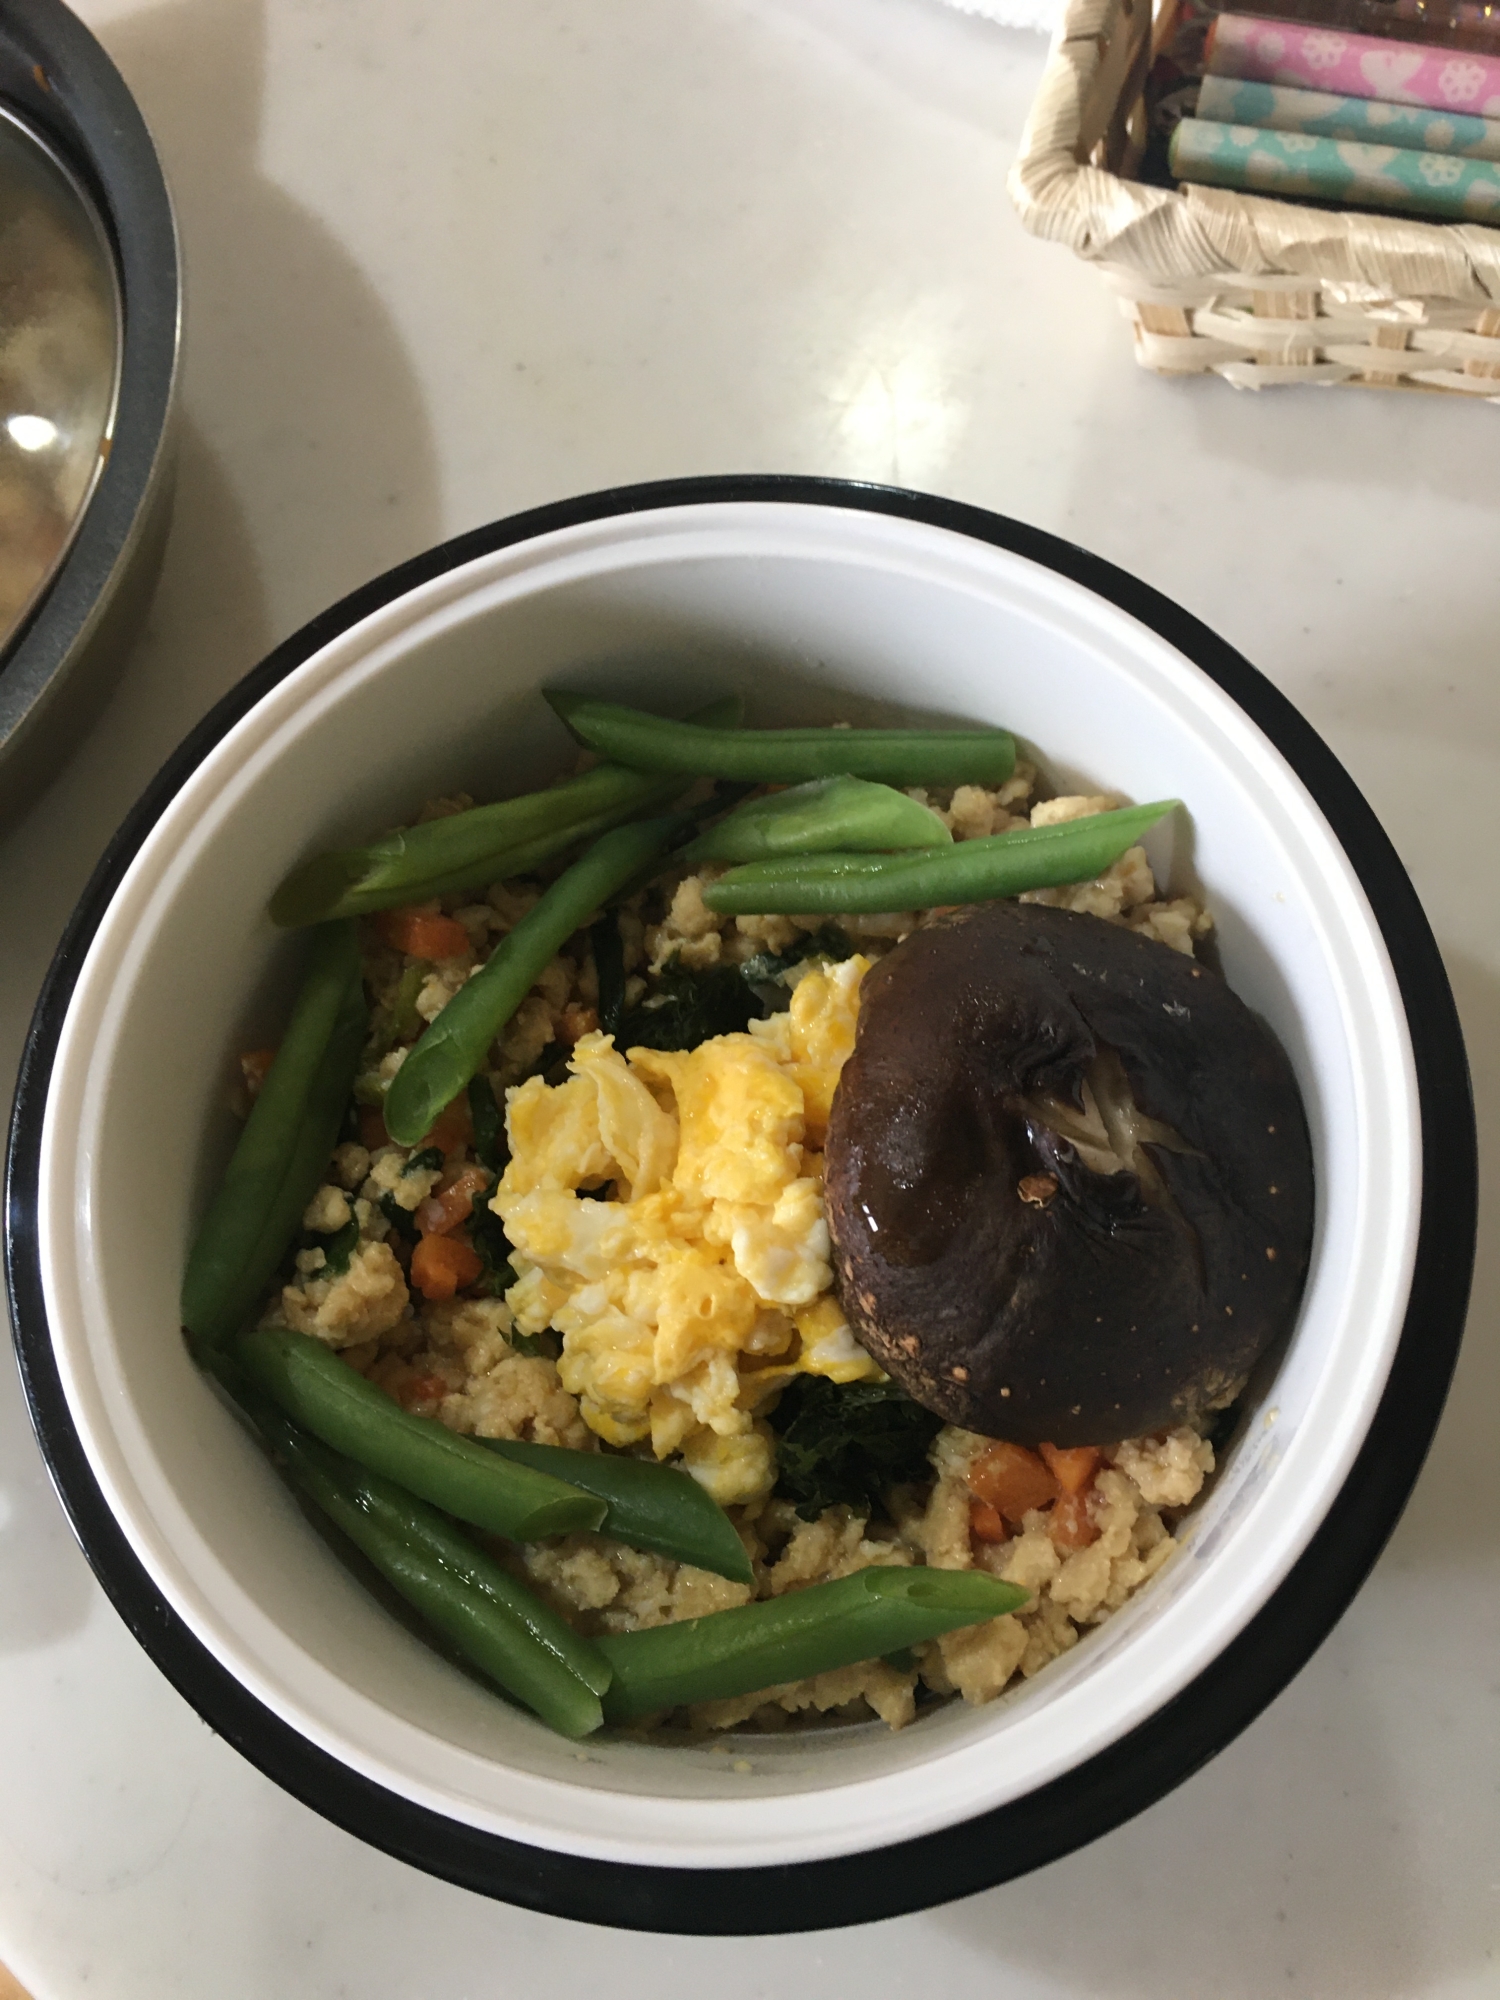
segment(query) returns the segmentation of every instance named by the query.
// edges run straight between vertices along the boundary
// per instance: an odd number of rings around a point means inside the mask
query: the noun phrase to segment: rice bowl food
[[[584,1642],[604,1642],[780,1599],[810,1610],[832,1585],[874,1570],[970,1572],[1009,1587],[928,1637],[762,1684],[743,1667],[716,1698],[621,1702],[602,1719],[694,1734],[875,1718],[898,1730],[937,1700],[985,1704],[1075,1646],[1169,1562],[1254,1360],[1284,1330],[1299,1298],[1311,1227],[1310,1157],[1297,1094],[1279,1048],[1194,956],[1214,926],[1199,897],[1160,894],[1131,812],[1111,794],[1060,794],[1013,752],[1001,782],[886,788],[847,775],[796,786],[688,781],[685,840],[583,921],[487,1025],[465,1073],[393,1137],[386,1114],[436,1047],[433,1026],[564,886],[576,829],[533,871],[496,873],[469,858],[460,887],[403,901],[430,831],[452,850],[486,815],[465,793],[433,800],[363,854],[313,857],[283,885],[271,909],[359,921],[358,1059],[338,1133],[257,1319],[294,1344],[252,1362],[284,1409],[338,1445],[281,1378],[318,1346],[409,1415],[459,1436],[545,1454],[540,1469],[589,1485],[576,1453],[677,1468],[728,1517],[730,1558],[693,1562],[689,1545],[631,1533],[621,1514],[566,1532],[479,1538],[509,1573]],[[778,914],[777,905],[819,895],[795,874],[855,840],[870,870],[1008,862],[1045,828],[1111,844],[1108,863],[1081,881],[1054,859],[1007,905],[1032,960],[1052,929],[1075,961],[1117,933],[1144,969],[1153,1017],[1233,1008],[1206,1057],[1230,1073],[1219,1116],[1240,1123],[1247,1094],[1237,1042],[1261,1044],[1289,1140],[1275,1153],[1287,1230],[1269,1304],[1237,1291],[1211,1367],[1196,1357],[1170,1394],[1151,1371],[1160,1328],[1116,1325],[1120,1259],[1141,1278],[1140,1319],[1172,1317],[1149,1242],[1165,1230],[1192,1269],[1190,1312],[1221,1312],[1204,1208],[1185,1218],[1159,1172],[1162,1160],[1202,1161],[1213,1137],[1191,1143],[1135,1106],[1117,1056],[1078,1026],[1088,1067],[1063,1088],[1057,1019],[1006,1085],[984,1024],[957,1022],[924,1036],[912,1090],[925,1098],[973,1041],[984,1043],[980,1123],[1008,1104],[1022,1151],[975,1191],[956,1255],[981,1292],[972,1342],[954,1346],[940,1384],[919,1352],[953,1310],[925,1253],[903,1294],[911,1332],[898,1339],[870,1290],[893,1255],[848,1164],[911,1114],[871,1098],[861,998],[878,985],[898,1043],[909,1037],[900,973],[925,953],[947,993],[951,958],[995,924],[982,904],[861,911],[841,884],[823,911]],[[975,1378],[999,1320],[1018,1312],[1044,1329],[1029,1358],[1001,1346],[1006,1383],[986,1405]],[[1054,1324],[1047,1292],[1080,1291],[1100,1332],[1086,1362],[1067,1358],[1088,1337]],[[1013,1009],[1036,968],[1018,963],[997,987],[983,966],[974,985],[985,1009]],[[245,1109],[275,1070],[274,1050],[241,1056]],[[963,1138],[945,1107],[934,1165],[949,1174]],[[212,1321],[190,1265],[185,1316],[192,1336]],[[1009,1200],[1018,1246],[980,1242]],[[572,784],[597,792],[611,770],[587,752]],[[1186,960],[1190,1002],[1163,998]],[[864,1228],[880,1240],[857,1267],[852,1243]],[[860,739],[823,730],[825,759]],[[837,1248],[829,1230],[833,1194],[846,1214]],[[1101,972],[1117,1004],[1130,973]],[[1147,1058],[1132,1081],[1161,1093]]]
[[[13,1129],[6,1238],[18,1349],[38,1437],[94,1570],[151,1656],[210,1725],[295,1796],[370,1844],[477,1891],[574,1918],[663,1932],[811,1929],[933,1905],[1054,1859],[1154,1800],[1234,1737],[1308,1656],[1351,1597],[1414,1478],[1458,1340],[1474,1218],[1461,1043],[1437,953],[1390,845],[1323,745],[1260,676],[1192,618],[1120,572],[1035,531],[952,503],[818,482],[744,480],[593,496],[480,530],[377,581],[282,646],[182,745],[129,818],[76,912],[32,1026]],[[225,1100],[241,1052],[291,1054],[319,936],[276,930],[265,909],[305,858],[350,849],[444,792],[494,799],[565,773],[573,755],[539,693],[562,685],[673,716],[736,688],[752,689],[755,729],[848,717],[858,727],[974,716],[1044,746],[1053,796],[1184,800],[1142,838],[1163,902],[1206,895],[1214,927],[1189,956],[1076,912],[1002,901],[984,906],[1114,939],[1202,986],[1214,967],[1289,1053],[1311,1132],[1319,1192],[1312,1258],[1291,1338],[1258,1363],[1234,1413],[1204,1419],[1216,1467],[1185,1514],[1160,1509],[1178,1549],[1149,1582],[1045,1669],[980,1705],[918,1687],[914,1727],[798,1711],[788,1728],[650,1730],[645,1713],[572,1741],[497,1692],[457,1645],[337,1553],[350,1534],[279,1470],[174,1336],[186,1257],[243,1126]],[[820,1592],[843,1592],[841,1619],[926,1618],[920,1579],[968,1593],[976,1626],[992,1592],[1023,1592],[980,1567],[880,1566],[703,1618],[590,1637],[566,1623],[498,1545],[597,1532],[601,1504],[578,1491],[564,1525],[510,1537],[424,1505],[446,1561],[492,1560],[505,1586],[558,1621],[581,1666],[748,1616],[788,1620]],[[586,1449],[462,1434],[407,1410],[311,1335],[266,1327],[255,1339],[310,1352],[358,1396],[469,1460],[563,1452],[598,1485],[636,1472],[698,1494],[696,1569],[750,1556],[708,1491],[642,1446]],[[897,944],[844,935],[867,958],[860,1017],[904,986],[925,1021],[945,997],[917,952],[1006,955],[995,930],[935,917]],[[1014,1253],[1037,1218],[1075,1250],[1077,1206],[990,1176],[1026,1134],[1008,1112],[944,1194],[959,1212],[993,1182],[997,1256]],[[951,1426],[1005,1442],[1007,1423],[954,1407],[956,1354],[904,1353],[912,1332],[895,1275],[878,1292],[895,1351],[875,1358],[909,1402],[932,1375]],[[771,1422],[834,1394],[902,1407],[887,1386],[801,1374],[768,1414],[780,1468],[825,1464],[831,1439],[817,1407],[795,1436]],[[828,1144],[824,1202],[837,1295],[861,1310],[842,1263],[867,1264],[856,1210],[868,1161]],[[1143,1128],[1104,1075],[1090,1117],[1069,1124],[1100,1165]],[[346,1102],[374,1022],[361,981],[359,1049],[287,1239],[292,1241],[340,1143]],[[998,1397],[1026,1326],[1012,1312],[967,1389]],[[1064,1027],[1083,1010],[1055,964],[1027,993]],[[1164,1203],[1151,1257],[1173,1291],[1188,1277]],[[1184,1152],[1165,1162],[1166,1190],[1186,1216],[1200,1165]],[[899,1091],[902,1066],[874,1045],[861,1094]],[[1014,1435],[1033,1459],[1071,1445],[1041,1424],[1078,1397]],[[244,1304],[247,1328],[298,1274],[289,1261]],[[1177,1424],[1098,1422],[1093,1438],[1155,1436],[1181,1426]],[[963,904],[934,889],[845,914]],[[982,1288],[943,1260],[969,1328]],[[518,996],[577,935],[614,890],[579,913]],[[519,868],[490,873],[437,915],[449,917]],[[756,995],[763,1018],[791,1011],[784,981]],[[387,1129],[412,1151],[415,1133],[386,1095]],[[459,1020],[472,975],[423,1033]],[[942,1086],[961,1110],[975,1079],[949,1069]],[[1151,975],[1160,1001],[1197,1009],[1164,973]],[[742,1696],[815,1674],[768,1669]],[[1033,844],[1060,830],[1027,825],[996,838]],[[789,945],[826,973],[847,962]],[[1083,1290],[1062,1288],[1077,1335]],[[884,1640],[843,1664],[903,1650]],[[983,832],[950,848],[984,857]]]

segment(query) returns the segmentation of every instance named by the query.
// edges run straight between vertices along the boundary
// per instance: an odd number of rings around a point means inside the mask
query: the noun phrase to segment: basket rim
[[[1315,207],[1280,198],[1198,186],[1167,188],[1141,183],[1077,158],[1083,115],[1113,41],[1144,0],[1067,0],[1006,186],[1028,232],[1063,243],[1104,270],[1119,293],[1160,303],[1198,303],[1207,280],[1241,284],[1296,279],[1308,290],[1328,284],[1357,285],[1390,298],[1438,298],[1471,305],[1478,311],[1500,304],[1500,227]]]

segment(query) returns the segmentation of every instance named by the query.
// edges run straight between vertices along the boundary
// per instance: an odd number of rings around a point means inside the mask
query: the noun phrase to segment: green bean
[[[787,783],[845,774],[902,785],[974,783],[993,786],[1004,782],[1014,769],[1015,740],[1004,730],[848,730],[812,727],[734,732],[690,722],[677,722],[581,696],[549,690],[546,697],[576,738],[612,761],[645,771]]]
[[[289,1475],[421,1616],[491,1679],[562,1734],[578,1739],[602,1724],[600,1697],[612,1674],[601,1655],[478,1550],[467,1546],[433,1511],[352,1468],[286,1424],[271,1435]]]
[[[646,1460],[521,1441],[486,1438],[477,1441],[506,1458],[550,1473],[607,1502],[609,1510],[597,1532],[636,1548],[651,1551],[746,1584],[754,1580],[749,1558],[726,1513],[688,1473]]]
[[[369,1471],[344,1460],[346,1479],[353,1498],[373,1520],[492,1601],[519,1623],[596,1695],[603,1695],[613,1674],[596,1647],[436,1509]]]
[[[677,816],[632,824],[607,833],[548,888],[534,908],[499,942],[490,958],[442,1009],[398,1069],[384,1100],[384,1119],[391,1137],[401,1145],[414,1145],[480,1068],[491,1045],[556,952],[619,889],[660,853],[684,822]]]
[[[598,1499],[545,1473],[498,1458],[435,1420],[406,1412],[312,1337],[278,1328],[258,1328],[239,1337],[234,1357],[251,1380],[303,1428],[355,1461],[449,1513],[489,1531],[518,1540],[598,1527],[607,1509]]]
[[[619,1723],[686,1704],[752,1693],[895,1652],[955,1629],[1011,1612],[1027,1600],[1029,1592],[980,1572],[911,1567],[871,1567],[833,1581],[698,1618],[596,1641],[614,1673],[604,1700],[606,1720]]]
[[[367,1027],[357,940],[351,923],[328,926],[315,936],[310,962],[289,1023],[188,1257],[181,1299],[182,1323],[201,1338],[219,1342],[235,1332],[251,1315],[294,1236],[303,1210],[315,1192],[337,1139]]]
[[[360,848],[319,853],[284,879],[268,905],[272,921],[283,926],[300,926],[484,887],[500,877],[525,873],[629,817],[669,806],[684,786],[616,765],[604,764],[562,784],[390,833]],[[689,719],[696,725],[733,729],[744,709],[740,696],[714,700]]]
[[[707,862],[738,864],[781,856],[838,851],[876,851],[930,849],[951,845],[952,835],[932,810],[894,788],[847,775],[818,780],[748,801],[688,845],[682,858],[692,866]]]
[[[829,854],[753,863],[734,869],[704,889],[704,901],[715,912],[738,914],[868,914],[963,904],[1094,879],[1123,855],[1146,830],[1181,803],[1171,799],[1061,823],[962,842],[928,855]]]

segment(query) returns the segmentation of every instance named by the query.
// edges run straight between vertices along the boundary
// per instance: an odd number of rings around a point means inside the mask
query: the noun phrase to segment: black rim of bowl
[[[468,533],[385,574],[315,619],[250,672],[181,744],[116,834],[74,913],[42,990],[23,1055],[7,1164],[5,1251],[17,1352],[34,1426],[72,1526],[102,1586],[147,1652],[199,1713],[266,1775],[339,1826],[417,1867],[482,1893],[555,1916],[644,1931],[726,1935],[814,1930],[922,1910],[1010,1879],[1087,1844],[1157,1800],[1227,1745],[1286,1685],[1326,1637],[1360,1586],[1401,1512],[1440,1415],[1462,1332],[1474,1245],[1477,1191],[1473,1116],[1462,1035],[1438,950],[1409,880],[1373,813],[1328,748],[1285,698],[1210,629],[1125,572],[1053,536],[976,508],[908,491],[815,478],[748,476],[671,481],[621,488],[539,508]],[[1209,674],[1289,760],[1325,813],[1363,884],[1395,967],[1414,1047],[1425,1158],[1418,1248],[1404,1327],[1386,1389],[1355,1465],[1307,1550],[1262,1611],[1174,1701],[1094,1758],[1019,1800],[939,1832],[841,1858],[749,1869],[670,1869],[574,1857],[479,1831],[412,1803],[345,1767],[261,1706],[198,1642],[155,1589],[100,1495],[75,1432],[53,1356],[42,1300],[36,1220],[40,1134],[56,1045],[80,965],[123,873],[164,808],[199,762],[269,689],[341,632],[401,594],[481,555],[569,526],[659,508],[745,500],[820,505],[902,516],[1011,551],[1082,585],[1152,629]]]
[[[14,10],[0,2],[0,90],[9,104],[59,153],[87,190],[111,241],[121,298],[122,340],[117,402],[109,454],[65,557],[27,622],[0,653],[0,755],[8,738],[20,735],[34,709],[50,699],[55,682],[135,549],[152,496],[168,464],[180,325],[180,276],[176,231],[170,200],[151,136],[130,91],[97,39],[61,0],[31,0]]]

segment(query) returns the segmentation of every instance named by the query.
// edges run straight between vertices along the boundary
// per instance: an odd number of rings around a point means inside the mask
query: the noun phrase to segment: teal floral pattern
[[[1500,223],[1500,163],[1391,146],[1277,131],[1192,117],[1179,123],[1171,142],[1170,165],[1176,179],[1292,197],[1306,197],[1402,210],[1454,220]]]

